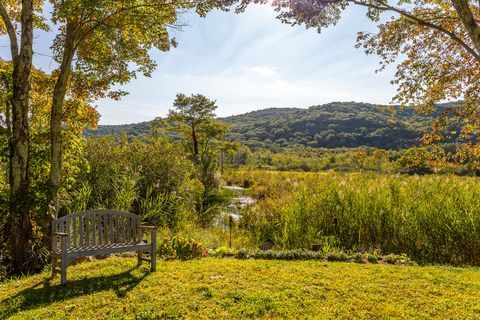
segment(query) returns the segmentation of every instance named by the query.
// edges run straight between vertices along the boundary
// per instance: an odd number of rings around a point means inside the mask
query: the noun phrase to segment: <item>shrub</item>
[[[247,259],[249,255],[248,254],[248,250],[244,248],[240,248],[237,252],[236,258],[239,259]]]
[[[323,260],[324,256],[322,253],[318,252],[303,250],[287,250],[281,251],[269,250],[264,251],[255,251],[251,256],[256,259],[277,260]]]
[[[161,256],[168,260],[178,259],[181,260],[186,260],[197,259],[208,255],[208,251],[198,242],[194,240],[175,236],[170,239],[165,239],[162,245],[160,246],[159,251],[160,256]]]
[[[405,255],[400,255],[390,254],[388,255],[383,257],[383,261],[386,263],[391,264],[401,264],[410,265],[415,264]]]
[[[326,259],[329,261],[348,261],[349,259],[348,255],[344,254],[346,253],[340,252],[335,253],[331,252],[333,253],[329,253],[326,255]]]
[[[225,246],[222,246],[218,248],[211,253],[212,256],[222,258],[228,256],[234,256],[236,253],[234,249],[229,248]]]
[[[369,263],[378,263],[378,257],[375,255],[371,254],[367,254],[367,259]]]
[[[367,262],[365,260],[365,255],[361,253],[357,253],[353,255],[353,258],[354,262],[359,263],[363,263]]]

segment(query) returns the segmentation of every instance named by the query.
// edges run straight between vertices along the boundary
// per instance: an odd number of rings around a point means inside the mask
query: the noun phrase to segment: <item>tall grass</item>
[[[277,246],[290,249],[297,248],[307,248],[316,243],[328,246],[336,246],[344,250],[365,251],[377,250],[385,254],[394,253],[399,254],[404,253],[421,263],[471,264],[480,265],[480,179],[452,176],[390,176],[371,174],[335,174],[252,172],[236,172],[229,177],[230,182],[241,185],[250,184],[252,196],[259,200],[256,206],[246,211],[243,227],[250,231],[258,241],[272,239]]]

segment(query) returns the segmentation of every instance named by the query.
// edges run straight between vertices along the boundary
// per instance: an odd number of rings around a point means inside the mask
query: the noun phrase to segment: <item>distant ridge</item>
[[[226,117],[218,119],[231,125],[231,130],[227,139],[240,142],[254,148],[280,148],[298,146],[308,146],[318,148],[346,148],[363,146],[387,149],[397,149],[410,147],[418,144],[418,140],[432,123],[432,115],[419,115],[410,108],[401,110],[394,116],[379,105],[354,102],[334,102],[323,105],[312,106],[307,109],[299,108],[270,108],[254,111],[239,115]],[[148,134],[150,122],[122,125],[101,125],[96,131],[86,130],[86,134],[97,136],[125,133],[130,136],[140,136]],[[439,105],[437,113],[454,103]]]

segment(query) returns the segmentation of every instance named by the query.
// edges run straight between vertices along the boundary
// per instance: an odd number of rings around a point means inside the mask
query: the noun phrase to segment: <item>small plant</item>
[[[384,257],[383,258],[384,262],[390,264],[395,264],[393,265],[399,264],[410,265],[415,264],[405,255],[399,255],[391,254]]]
[[[277,260],[322,260],[325,258],[323,254],[319,252],[310,251],[304,250],[288,250],[282,251],[269,250],[265,251],[255,251],[251,256],[256,259]]]
[[[367,258],[368,262],[374,264],[378,263],[378,257],[375,255],[371,254],[367,254]]]
[[[233,301],[237,303],[241,301],[244,297],[242,293],[237,291],[235,291],[230,293],[230,297],[234,300]]]
[[[225,246],[221,246],[211,253],[212,256],[221,258],[229,256],[234,256],[236,253],[234,249],[229,248]]]
[[[202,245],[202,244],[192,239],[183,238],[183,237],[174,236],[170,239],[165,239],[163,243],[159,249],[159,254],[168,260],[175,260],[173,259],[186,260],[197,259],[208,255],[208,251]]]
[[[345,253],[341,252],[334,253],[332,252],[333,253],[329,253],[326,255],[326,259],[329,261],[348,261],[349,259],[349,258]]]
[[[353,255],[353,258],[354,262],[359,263],[363,263],[367,262],[365,260],[365,255],[361,253],[357,253]]]
[[[214,292],[212,288],[204,285],[205,286],[200,286],[198,289],[199,292],[202,292],[204,297],[208,299],[212,298],[214,296]]]
[[[248,259],[248,253],[247,249],[243,248],[240,248],[237,252],[236,258],[239,259]]]

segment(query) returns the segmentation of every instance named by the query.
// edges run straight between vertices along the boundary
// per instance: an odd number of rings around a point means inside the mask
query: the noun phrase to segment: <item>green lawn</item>
[[[69,285],[61,286],[57,277],[53,282],[48,280],[49,273],[27,277],[0,284],[0,318],[27,319],[167,319],[184,318],[191,319],[212,318],[221,319],[244,318],[289,318],[293,319],[312,318],[338,319],[379,318],[439,318],[480,319],[480,268],[421,267],[306,261],[297,262],[223,259],[210,258],[185,262],[158,262],[158,272],[149,273],[147,267],[135,268],[135,258],[112,257],[101,261],[80,264],[69,268]]]

